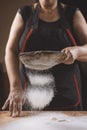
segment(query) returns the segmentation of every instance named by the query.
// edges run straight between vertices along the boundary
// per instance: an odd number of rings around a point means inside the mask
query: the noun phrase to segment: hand
[[[63,63],[66,64],[73,64],[76,59],[77,59],[78,55],[78,47],[76,46],[72,47],[68,47],[63,49],[62,52],[64,52],[67,56]]]
[[[23,88],[19,89],[15,88],[11,90],[7,99],[5,103],[2,108],[3,110],[6,109],[7,106],[9,105],[10,116],[14,117],[19,116],[20,116],[21,110],[22,112],[22,107],[25,102],[26,98],[24,93],[22,89]],[[18,111],[18,116],[17,114]]]

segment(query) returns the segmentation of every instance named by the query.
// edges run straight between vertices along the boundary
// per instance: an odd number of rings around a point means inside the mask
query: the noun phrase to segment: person
[[[79,9],[73,8],[71,10],[71,14],[69,15],[70,12],[67,7],[58,2],[58,0],[39,0],[39,3],[35,3],[32,8],[36,11],[37,9],[37,24],[36,28],[29,38],[29,39],[26,40],[26,45],[22,50],[26,52],[32,51],[45,50],[59,51],[64,52],[67,56],[67,57],[62,64],[56,66],[51,69],[50,70],[53,75],[55,78],[55,82],[56,90],[58,90],[58,92],[50,103],[45,109],[46,110],[82,110],[81,107],[81,87],[80,74],[78,65],[78,61],[82,61],[87,62],[87,46],[86,42],[87,32],[87,26],[86,22]],[[27,20],[29,21],[30,19],[30,6],[25,6],[21,8],[20,8],[17,13],[12,24],[10,33],[6,47],[5,60],[8,75],[10,84],[10,92],[8,97],[2,109],[5,109],[8,105],[9,103],[9,110],[12,117],[16,117],[16,112],[18,112],[19,117],[22,110],[22,107],[25,101],[25,94],[23,89],[22,88],[22,83],[20,75],[19,64],[19,52],[20,54],[19,42],[24,33],[25,33]],[[69,29],[68,23],[70,19],[71,16],[70,26],[72,24],[73,31],[78,41],[77,45],[76,42],[71,33]],[[25,36],[22,40],[24,42],[25,40]],[[85,41],[84,43],[82,42]]]

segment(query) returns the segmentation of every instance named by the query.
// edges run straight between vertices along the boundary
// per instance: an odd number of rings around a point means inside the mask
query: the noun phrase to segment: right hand
[[[9,105],[10,116],[14,117],[19,116],[20,116],[20,112],[21,114],[23,104],[25,103],[26,97],[22,89],[21,87],[21,89],[17,88],[13,88],[10,92],[8,97],[2,108],[2,110],[7,109],[5,108]],[[17,114],[18,111],[18,116]]]

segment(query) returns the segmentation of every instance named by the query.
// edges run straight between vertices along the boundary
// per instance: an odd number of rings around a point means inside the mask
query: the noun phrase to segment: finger
[[[60,51],[64,53],[65,53],[69,50],[66,48],[65,48]]]
[[[22,110],[22,102],[21,102],[19,103],[18,104],[18,115],[19,117]]]
[[[73,63],[73,58],[71,52],[67,49],[66,48],[65,53],[67,56],[63,63],[65,64],[69,64]]]
[[[17,107],[17,102],[13,102],[13,110],[12,117],[16,117]]]
[[[13,101],[11,99],[9,106],[10,116],[12,116],[13,106]]]
[[[22,103],[24,105],[26,101],[26,98],[23,98]]]
[[[12,111],[10,111],[10,116],[12,116]]]
[[[72,62],[73,61],[73,57],[70,51],[68,52],[67,53],[68,56],[67,59],[68,60]]]
[[[72,57],[72,55],[69,50],[65,50],[67,51],[65,52],[67,56],[65,60],[65,61],[71,59]]]
[[[2,108],[2,110],[5,110],[8,105],[10,100],[8,99],[7,99]]]

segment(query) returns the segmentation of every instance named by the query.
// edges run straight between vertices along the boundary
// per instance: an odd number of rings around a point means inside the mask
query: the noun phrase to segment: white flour
[[[30,83],[28,85],[27,94],[27,98],[29,102],[29,106],[30,106],[32,110],[41,110],[47,106],[49,105],[52,100],[54,96],[54,92],[55,82],[53,75],[49,73],[45,73],[36,71],[30,72],[32,71],[27,71],[27,76]]]
[[[44,113],[39,113],[38,115],[38,113],[34,115],[34,113],[32,116],[24,117],[23,119],[23,117],[19,119],[16,120],[18,121],[14,121],[6,124],[1,127],[0,126],[0,130],[87,130],[87,116],[73,117],[65,115],[61,113],[53,112],[42,112]]]
[[[52,82],[53,78],[51,75],[45,74],[34,74],[30,73],[29,75],[28,73],[28,76],[32,85],[44,85],[49,83]]]
[[[42,90],[37,89],[33,88],[29,90],[27,90],[27,98],[29,102],[31,109],[36,109],[37,111],[37,109],[41,110],[42,109],[46,106],[49,105],[49,104],[54,96],[53,90],[51,89],[48,91],[44,89]]]

